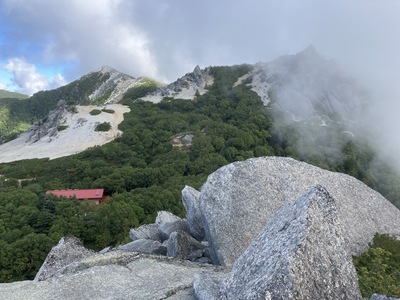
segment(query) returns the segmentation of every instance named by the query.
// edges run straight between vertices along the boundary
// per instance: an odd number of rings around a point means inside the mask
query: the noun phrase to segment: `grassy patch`
[[[102,109],[102,111],[108,113],[112,114],[116,112],[115,111],[111,109]]]

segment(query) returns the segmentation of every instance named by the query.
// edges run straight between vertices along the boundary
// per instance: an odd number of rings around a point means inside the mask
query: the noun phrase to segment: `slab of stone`
[[[218,270],[215,266],[204,265],[163,257],[159,257],[115,250],[102,255],[98,254],[75,263],[73,267],[65,268],[63,272],[44,281],[28,281],[0,284],[0,300],[20,300],[24,299],[35,300],[52,300],[56,299],[71,300],[90,300],[94,299],[113,300],[123,300],[127,299],[136,300],[161,299],[180,300],[195,300],[192,285],[192,280],[195,274],[204,270]]]
[[[193,279],[193,286],[196,296],[198,300],[215,300],[219,298],[220,294],[219,287],[222,281],[226,279],[229,275],[228,273],[218,272],[203,271],[196,274]]]
[[[180,221],[183,220],[179,217],[175,215],[170,212],[166,211],[159,211],[156,218],[155,223],[158,227],[159,226],[166,223],[171,223],[176,221]]]
[[[273,216],[259,235],[239,258],[234,265],[229,277],[221,284],[219,297],[214,299],[252,299],[256,300],[273,299],[290,299],[294,300],[311,299],[337,300],[356,299],[362,299],[358,284],[357,274],[353,265],[351,256],[347,250],[347,246],[343,238],[341,227],[337,214],[335,201],[323,187],[316,186],[298,200],[284,207]]]
[[[94,251],[89,250],[84,247],[79,239],[72,237],[65,237],[61,238],[58,244],[51,249],[46,258],[44,262],[33,280],[38,281],[44,280],[52,276],[56,273],[62,268],[70,263],[92,255],[94,254]]]
[[[129,233],[130,237],[133,241],[140,239],[145,239],[150,240],[161,241],[161,240],[158,229],[158,225],[156,224],[146,224],[136,228],[132,228]]]
[[[188,225],[186,221],[181,219],[176,221],[164,223],[160,224],[158,228],[160,237],[162,241],[168,240],[170,238],[171,234],[178,231],[182,231],[188,233],[190,232],[189,229]]]
[[[200,241],[203,241],[205,237],[204,227],[202,223],[200,210],[199,205],[199,198],[200,192],[189,186],[185,186],[182,192],[182,201],[184,205],[187,215],[187,220],[190,232],[193,237]]]
[[[155,254],[166,255],[167,251],[166,247],[162,245],[159,241],[150,240],[142,239],[138,239],[127,244],[123,245],[117,247],[118,250],[131,251],[144,252],[142,253]]]
[[[190,254],[191,254],[197,250],[199,250],[201,254],[205,246],[185,232],[183,231],[176,231],[171,234],[168,240],[167,255],[173,257],[184,259],[189,259]]]
[[[277,157],[264,157],[251,159],[230,164],[219,169],[210,175],[200,191],[200,208],[207,239],[210,245],[210,253],[214,263],[227,266],[231,266],[250,244],[273,215],[284,205],[298,198],[313,186],[320,184],[324,186],[336,200],[339,218],[344,228],[344,236],[349,245],[351,254],[358,255],[365,251],[376,233],[386,233],[400,237],[400,211],[381,195],[353,177],[344,174],[332,172],[289,158]]]

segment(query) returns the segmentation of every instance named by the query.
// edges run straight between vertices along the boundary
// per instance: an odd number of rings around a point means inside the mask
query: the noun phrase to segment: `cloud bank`
[[[68,80],[75,79],[103,65],[108,65],[135,76],[151,76],[164,81],[172,81],[194,68],[198,64],[203,67],[210,65],[225,65],[269,61],[280,55],[297,53],[312,43],[324,57],[336,59],[365,81],[370,80],[367,75],[373,73],[380,75],[400,67],[399,59],[395,59],[400,52],[399,27],[400,1],[388,0],[383,3],[372,0],[330,1],[305,0],[300,2],[295,0],[281,1],[276,0],[266,1],[250,0],[245,2],[224,0],[218,1],[205,0],[200,2],[156,0],[140,1],[136,0],[97,0],[95,4],[78,0],[65,1],[61,0],[3,0],[0,15],[1,24],[0,35],[0,53],[2,57],[22,57],[33,64],[46,68],[57,67]]]

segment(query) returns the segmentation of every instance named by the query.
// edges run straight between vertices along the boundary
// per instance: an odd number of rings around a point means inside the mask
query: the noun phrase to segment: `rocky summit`
[[[263,227],[280,208],[298,198],[312,187],[319,184],[325,187],[336,201],[340,221],[343,227],[343,234],[351,254],[357,255],[366,250],[375,233],[385,233],[400,236],[400,211],[380,194],[353,177],[344,174],[327,171],[309,164],[289,158],[279,157],[263,157],[230,164],[221,168],[209,176],[200,193],[200,207],[207,240],[209,241],[211,256],[215,263],[231,267],[237,259],[256,237]]]
[[[222,168],[211,174],[199,192],[187,186],[182,190],[182,200],[187,211],[187,219],[180,218],[168,212],[161,211],[153,224],[147,224],[131,230],[130,235],[133,242],[112,249],[108,247],[97,253],[85,249],[76,238],[70,237],[63,238],[50,252],[35,280],[0,284],[0,300],[23,299],[147,299],[191,300],[282,299],[361,299],[357,276],[350,256],[365,251],[375,233],[387,233],[400,236],[400,211],[379,194],[352,177],[342,174],[330,172],[292,159],[279,157],[264,157],[233,163]],[[395,299],[386,296],[374,294],[370,299]]]
[[[212,295],[214,290],[219,292],[207,299],[330,299],[361,299],[356,272],[342,235],[341,225],[338,219],[335,201],[323,187],[316,186],[294,202],[285,206],[274,215],[266,225],[258,236],[235,263],[229,277],[220,284],[219,289],[213,288],[207,295]],[[200,285],[195,289],[200,295],[204,294]],[[201,280],[202,277],[197,277],[196,281]]]

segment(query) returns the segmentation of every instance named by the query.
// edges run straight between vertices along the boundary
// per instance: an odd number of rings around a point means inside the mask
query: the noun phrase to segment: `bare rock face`
[[[206,270],[219,270],[215,266],[200,264],[164,257],[154,256],[116,250],[103,254],[97,254],[78,260],[63,268],[59,274],[49,279],[41,281],[26,281],[0,284],[0,300],[19,300],[23,299],[44,300],[61,299],[65,300],[88,299],[102,299],[106,300],[125,299],[140,300],[157,299],[180,300],[195,300],[192,284],[194,274]]]
[[[151,240],[147,239],[138,239],[134,241],[124,245],[122,245],[117,248],[118,250],[131,251],[144,252],[142,253],[155,254],[166,255],[167,251],[166,247],[165,247],[158,241]]]
[[[342,232],[336,209],[335,201],[323,187],[316,186],[303,196],[294,202],[284,207],[272,217],[260,234],[239,258],[234,265],[230,276],[221,284],[219,299],[323,299],[327,300],[348,299],[362,299],[358,285],[357,275],[353,265],[351,257],[347,251],[347,246],[342,236]]]
[[[146,224],[136,228],[132,228],[130,231],[130,238],[134,241],[140,239],[145,239],[157,241],[161,241],[161,240],[158,229],[158,225],[154,224]]]
[[[177,221],[179,221],[183,220],[179,217],[167,211],[159,211],[155,220],[155,224],[158,226],[160,226],[167,223],[171,223]]]
[[[176,231],[178,232],[173,232],[170,236],[168,240],[167,253],[168,256],[175,257],[183,259],[188,259],[190,254],[197,250],[202,250],[206,247],[203,245],[184,231]]]
[[[82,243],[77,238],[73,237],[63,237],[56,246],[53,247],[47,256],[43,264],[36,275],[34,281],[41,281],[51,277],[58,271],[67,265],[75,261],[94,254],[94,252],[83,247]]]
[[[201,215],[199,205],[199,196],[200,192],[189,186],[185,186],[185,187],[182,191],[182,199],[187,215],[187,221],[189,226],[190,232],[198,241],[204,241],[205,235],[204,228],[201,219]]]
[[[207,239],[209,243],[211,257],[214,263],[227,266],[231,266],[250,244],[273,215],[284,205],[298,198],[312,187],[319,184],[325,187],[336,201],[339,219],[343,226],[344,237],[349,246],[350,253],[356,256],[366,250],[375,233],[385,233],[400,236],[400,211],[381,195],[353,177],[343,174],[330,172],[290,158],[276,157],[264,157],[233,163],[223,167],[210,175],[200,191],[200,209]]]
[[[183,76],[172,83],[166,86],[160,88],[143,98],[143,100],[150,101],[156,103],[160,102],[164,97],[168,97],[192,100],[196,97],[196,94],[204,94],[207,90],[207,86],[212,85],[214,79],[210,73],[210,67],[203,70],[197,65],[193,71],[193,72],[188,73]]]
[[[57,107],[54,110],[50,111],[44,122],[41,125],[37,124],[31,126],[28,131],[29,135],[26,142],[33,143],[39,141],[43,137],[47,135],[51,137],[56,135],[58,132],[58,126],[61,125],[65,118],[64,117],[65,113],[69,111],[69,108],[65,100],[61,100],[57,103]]]
[[[162,242],[168,240],[171,234],[176,231],[184,231],[188,233],[189,233],[189,228],[187,222],[179,217],[172,214],[172,213],[165,211],[159,211],[155,221],[155,223],[158,227],[159,234]]]

